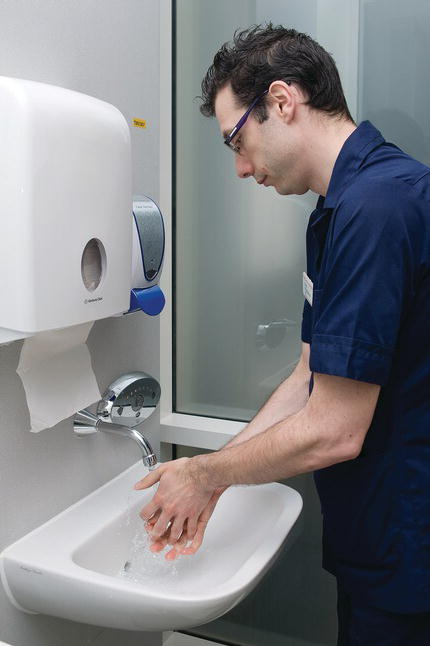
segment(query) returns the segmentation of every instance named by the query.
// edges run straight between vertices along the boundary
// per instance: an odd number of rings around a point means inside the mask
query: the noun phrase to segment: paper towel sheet
[[[60,421],[100,399],[100,392],[92,368],[90,356],[86,341],[93,322],[38,334],[25,340],[22,348],[17,372],[21,379],[25,390],[31,421],[31,431],[36,432],[52,427]]]

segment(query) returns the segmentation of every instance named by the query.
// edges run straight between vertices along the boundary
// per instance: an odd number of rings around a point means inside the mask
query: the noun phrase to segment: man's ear
[[[274,110],[276,115],[287,122],[290,122],[294,116],[295,110],[300,98],[297,88],[291,84],[281,80],[276,80],[269,85],[268,96],[269,102]]]

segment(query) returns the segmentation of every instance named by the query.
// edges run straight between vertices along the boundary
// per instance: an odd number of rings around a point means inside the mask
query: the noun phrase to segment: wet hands
[[[190,555],[194,554],[200,547],[203,541],[205,530],[218,500],[224,489],[221,489],[214,492],[209,502],[199,517],[197,524],[197,530],[192,540],[188,538],[187,523],[185,523],[183,532],[180,538],[175,542],[171,536],[170,525],[162,537],[153,540],[150,549],[153,552],[161,552],[168,544],[172,545],[172,549],[167,552],[165,558],[169,560],[174,560],[181,554]],[[146,522],[146,527],[149,534],[151,534],[153,528],[161,512],[157,512],[150,520]]]
[[[204,471],[200,466],[197,458],[183,458],[162,464],[135,485],[135,489],[139,490],[148,488],[159,482],[158,488],[152,499],[141,511],[140,515],[146,522],[146,528],[152,540],[151,551],[158,552],[168,545],[172,545],[172,549],[166,554],[166,559],[173,560],[180,554],[194,554],[201,545],[206,527],[218,500],[225,488],[215,489],[206,481]]]

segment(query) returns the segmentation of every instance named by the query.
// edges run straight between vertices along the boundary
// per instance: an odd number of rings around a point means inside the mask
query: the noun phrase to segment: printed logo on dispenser
[[[145,203],[142,201],[136,201],[134,202],[133,203],[133,210],[135,213],[138,212],[144,212],[145,210]]]
[[[92,303],[100,301],[104,300],[103,299],[103,297],[99,296],[101,297],[98,297],[90,299],[84,299],[84,304]]]

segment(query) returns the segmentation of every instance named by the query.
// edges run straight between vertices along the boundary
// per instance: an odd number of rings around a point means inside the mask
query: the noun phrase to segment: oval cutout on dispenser
[[[81,271],[82,279],[87,290],[93,292],[100,284],[105,273],[106,257],[106,253],[102,242],[96,238],[93,238],[89,240],[84,249],[81,260]]]

